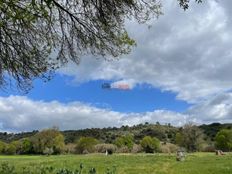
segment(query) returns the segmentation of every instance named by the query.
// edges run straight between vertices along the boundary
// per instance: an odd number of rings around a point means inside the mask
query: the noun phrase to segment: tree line
[[[189,152],[203,151],[210,152],[215,151],[216,148],[225,151],[232,151],[232,131],[231,127],[221,128],[215,135],[213,140],[207,136],[201,126],[199,127],[191,123],[187,124],[180,128],[175,128],[169,124],[165,125],[160,125],[159,123],[153,124],[146,123],[130,127],[128,126],[123,126],[120,128],[111,128],[97,129],[103,132],[107,132],[107,134],[100,134],[95,132],[95,134],[86,133],[85,131],[93,133],[95,129],[80,130],[85,133],[78,136],[72,141],[66,139],[71,137],[66,135],[67,131],[61,131],[57,128],[46,129],[41,131],[35,131],[32,133],[23,133],[30,136],[21,138],[17,140],[8,141],[0,140],[0,153],[9,155],[16,154],[43,154],[47,155],[54,154],[62,154],[75,153],[79,154],[94,153],[107,153],[111,154],[116,152],[121,153],[137,153],[141,152],[152,153],[157,152],[170,153],[174,153],[180,148],[182,148]],[[10,134],[12,138],[12,134]]]

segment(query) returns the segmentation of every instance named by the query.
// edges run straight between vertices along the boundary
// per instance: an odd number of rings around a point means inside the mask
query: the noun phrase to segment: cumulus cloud
[[[171,123],[175,125],[181,125],[185,123],[187,119],[187,116],[182,114],[169,111],[161,110],[156,110],[152,112],[140,113],[123,113],[117,112],[107,109],[98,108],[85,103],[75,102],[65,104],[55,101],[50,102],[38,101],[34,101],[26,97],[18,96],[11,96],[6,98],[0,96],[0,129],[3,131],[28,131],[42,129],[54,126],[58,126],[61,130],[74,129],[93,128],[112,127],[116,126],[117,127],[124,125],[133,125],[146,122],[154,123],[158,121],[161,123]]]
[[[77,83],[92,80],[104,79],[111,80],[133,80],[135,84],[142,83],[147,83],[164,90],[175,92],[178,98],[191,103],[196,103],[208,97],[231,89],[232,85],[231,67],[232,61],[232,52],[231,48],[232,42],[232,29],[231,31],[232,14],[230,8],[232,6],[231,2],[226,0],[218,2],[215,0],[205,1],[201,4],[192,4],[190,9],[185,12],[179,8],[176,0],[164,1],[164,15],[157,20],[151,21],[152,28],[132,22],[128,22],[127,26],[131,36],[137,40],[137,47],[133,50],[131,54],[122,57],[116,61],[105,61],[86,56],[82,58],[82,62],[79,66],[71,65],[67,68],[62,70],[62,73],[74,76]]]
[[[186,113],[186,114],[190,115],[190,116],[194,122],[201,123],[207,123],[218,122],[225,123],[232,122],[232,93],[230,92],[228,93],[224,93],[211,97],[205,101],[198,104],[190,108]]]
[[[49,102],[32,100],[26,97],[20,96],[0,97],[0,131],[9,131],[14,132],[38,130],[54,126],[58,126],[62,130],[92,128],[115,127],[119,127],[123,125],[127,125],[131,126],[146,122],[153,123],[159,122],[162,124],[170,123],[176,126],[181,126],[188,122],[192,122],[199,124],[217,122],[232,122],[232,93],[225,93],[213,97],[203,102],[188,109],[184,114],[166,110],[155,110],[151,112],[137,113],[125,113],[113,111],[109,109],[98,108],[89,104],[79,102],[63,103],[55,101]]]

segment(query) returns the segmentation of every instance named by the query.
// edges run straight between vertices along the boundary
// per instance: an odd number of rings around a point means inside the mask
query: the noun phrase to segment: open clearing
[[[0,164],[6,162],[10,164],[15,166],[17,173],[21,174],[23,167],[29,167],[33,172],[33,169],[36,170],[36,167],[43,166],[52,166],[57,169],[64,168],[75,169],[79,168],[80,163],[83,163],[84,167],[84,173],[94,166],[99,174],[104,174],[107,168],[111,168],[114,166],[116,166],[118,174],[232,174],[232,154],[228,154],[224,156],[217,156],[213,153],[196,153],[192,154],[188,154],[186,160],[183,162],[176,162],[175,155],[153,154],[148,155],[146,154],[115,154],[111,156],[105,156],[101,154],[81,155],[71,155],[49,156],[50,157],[42,156],[0,156]]]

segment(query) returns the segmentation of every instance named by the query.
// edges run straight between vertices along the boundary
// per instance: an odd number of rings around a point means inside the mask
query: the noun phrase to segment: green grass
[[[18,174],[25,166],[32,168],[36,168],[38,166],[52,166],[56,168],[64,168],[75,169],[79,168],[79,164],[83,162],[85,171],[92,167],[96,168],[98,174],[104,174],[108,166],[110,168],[117,166],[117,173],[120,174],[232,174],[232,154],[228,154],[224,156],[217,156],[213,153],[196,153],[194,154],[189,154],[184,162],[176,162],[175,155],[154,154],[150,155],[144,154],[115,154],[111,156],[105,156],[100,154],[82,155],[70,155],[52,156],[48,157],[44,156],[0,156],[0,163],[7,162],[10,164],[15,166]]]

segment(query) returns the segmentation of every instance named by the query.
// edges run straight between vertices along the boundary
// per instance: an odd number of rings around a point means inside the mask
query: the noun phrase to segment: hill
[[[130,134],[134,135],[135,142],[139,142],[144,136],[149,136],[156,137],[162,141],[164,142],[168,142],[172,143],[175,142],[175,136],[179,129],[182,129],[179,127],[175,127],[169,124],[164,125],[160,125],[158,122],[155,124],[148,124],[150,123],[141,124],[129,127],[130,126],[123,126],[119,128],[113,127],[105,128],[99,129],[101,128],[96,128],[77,130],[69,130],[61,131],[65,138],[65,142],[68,143],[72,143],[79,139],[81,137],[93,137],[99,140],[104,143],[112,143],[118,137],[123,135]],[[226,123],[227,124],[213,123],[212,124],[206,125],[200,125],[199,128],[202,129],[205,134],[207,139],[214,140],[215,136],[219,130],[224,129],[232,129],[232,124]],[[4,132],[0,132],[0,140],[9,143],[9,142],[17,140],[35,135],[38,131],[31,131],[33,132],[10,133]]]

